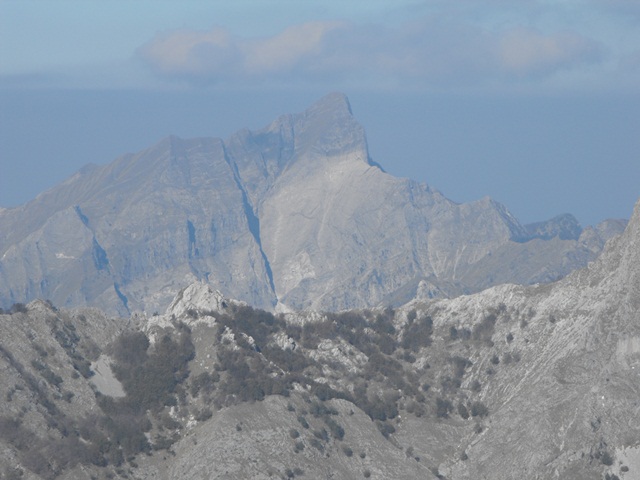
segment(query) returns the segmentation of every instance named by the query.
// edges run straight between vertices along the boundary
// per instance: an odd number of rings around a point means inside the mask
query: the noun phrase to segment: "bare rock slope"
[[[346,478],[549,479],[635,479],[640,474],[640,422],[637,415],[640,388],[640,201],[624,233],[607,244],[602,255],[588,266],[553,284],[532,286],[504,285],[453,299],[415,300],[396,310],[385,308],[332,312],[292,312],[276,315],[227,298],[204,282],[196,282],[180,292],[165,314],[116,319],[94,310],[58,310],[39,300],[0,314],[0,472],[5,478],[46,479],[123,478],[142,479]],[[108,355],[114,380],[121,383],[122,391],[99,391],[91,364]]]
[[[570,215],[531,226],[521,226],[505,207],[487,198],[467,204],[456,204],[426,185],[388,175],[370,160],[364,131],[354,118],[346,97],[336,93],[325,97],[304,112],[280,117],[261,131],[241,131],[225,141],[213,138],[180,139],[172,136],[141,152],[124,156],[105,166],[88,166],[63,183],[23,206],[0,211],[0,306],[46,297],[59,306],[92,305],[123,316],[133,311],[163,311],[178,291],[196,280],[208,281],[224,294],[262,308],[314,308],[335,310],[404,303],[415,296],[421,281],[430,284],[430,295],[451,296],[506,282],[533,283],[558,279],[596,257],[606,240],[625,226],[611,221],[607,227],[582,230]]]
[[[475,327],[480,312],[493,308],[499,312],[485,357],[470,356],[474,364],[469,373],[487,376],[482,396],[491,411],[491,421],[480,435],[465,442],[464,461],[452,456],[439,467],[447,478],[565,478],[570,479],[635,478],[639,475],[640,425],[636,415],[640,383],[640,201],[624,234],[609,244],[598,261],[558,282],[547,286],[529,287],[504,286],[493,288],[479,294],[425,305],[426,310],[432,313],[435,324],[460,329]]]

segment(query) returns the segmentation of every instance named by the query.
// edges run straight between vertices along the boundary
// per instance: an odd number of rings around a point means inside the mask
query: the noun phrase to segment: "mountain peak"
[[[549,220],[529,224],[525,226],[528,237],[527,239],[541,239],[548,240],[557,236],[562,240],[577,240],[582,232],[582,228],[577,220],[573,215],[566,213],[558,215]]]
[[[360,127],[353,116],[350,104],[348,98],[343,94],[338,92],[334,92],[323,97],[309,107],[303,112],[295,117],[308,126],[313,126],[326,128],[330,128],[333,126],[337,126],[343,129],[346,128],[353,129],[353,127]]]
[[[349,100],[346,95],[340,92],[331,92],[320,99],[305,111],[310,114],[329,111],[335,114],[338,113],[344,114],[352,116],[352,112]]]
[[[325,157],[341,156],[354,151],[361,153],[363,158],[368,158],[366,136],[362,127],[353,116],[349,102],[346,96],[340,93],[331,93],[322,98],[303,112],[293,117],[293,124],[296,137],[296,151],[300,156],[304,151],[311,153],[313,158],[319,155]]]
[[[172,135],[142,152],[124,155],[108,165],[77,176],[19,210],[13,210],[0,214],[0,262],[0,307],[42,296],[60,305],[87,304],[126,311],[163,309],[179,290],[196,279],[207,280],[212,286],[197,285],[184,292],[172,309],[217,311],[223,301],[214,289],[263,309],[278,304],[296,308],[314,307],[333,310],[374,305],[384,301],[411,298],[422,280],[439,283],[428,291],[455,294],[506,281],[528,283],[557,278],[593,259],[605,243],[596,231],[590,244],[565,242],[516,244],[510,240],[531,237],[507,209],[489,198],[467,204],[456,205],[441,194],[414,182],[390,176],[371,166],[364,129],[353,116],[346,95],[336,92],[326,95],[302,112],[284,115],[259,131],[242,130],[225,141],[218,138],[181,139]],[[543,240],[555,233],[569,231],[578,222],[566,215],[553,223],[536,228]]]

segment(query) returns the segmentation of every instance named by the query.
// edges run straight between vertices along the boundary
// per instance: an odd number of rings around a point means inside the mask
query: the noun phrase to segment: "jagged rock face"
[[[525,226],[526,236],[524,241],[534,238],[549,239],[557,237],[563,240],[578,240],[582,232],[582,230],[576,218],[570,214],[564,214],[554,217],[553,219],[543,222],[539,222],[531,224]]]
[[[353,478],[544,479],[638,478],[640,467],[640,420],[637,416],[640,380],[640,201],[624,233],[608,243],[602,255],[588,266],[553,284],[532,286],[504,285],[453,299],[415,300],[395,311],[388,309],[334,313],[298,312],[274,316],[229,299],[203,282],[196,282],[179,293],[163,316],[111,319],[94,310],[58,310],[40,300],[0,313],[0,413],[0,472],[9,478],[102,478],[124,473],[135,479]],[[112,354],[126,395],[112,400],[94,394],[89,361],[98,360]],[[426,282],[420,282],[425,295],[434,289]],[[132,400],[144,401],[145,408],[132,408]],[[152,445],[130,441],[148,439]]]
[[[488,308],[502,306],[505,313],[496,323],[490,353],[502,359],[506,353],[518,352],[521,359],[517,365],[498,368],[483,394],[483,400],[490,406],[492,419],[488,428],[466,446],[464,462],[452,456],[441,464],[440,470],[448,478],[539,478],[600,479],[606,474],[629,478],[636,478],[640,449],[640,423],[635,414],[640,388],[638,374],[640,363],[640,201],[624,234],[611,242],[597,261],[553,285],[527,288],[511,286],[497,287],[472,296],[437,302],[424,307],[433,314],[435,325],[473,326],[480,313]],[[473,358],[476,370],[492,367],[488,362]],[[630,466],[629,476],[622,475]]]
[[[230,305],[239,305],[243,303],[233,300],[227,299],[218,291],[213,291],[209,285],[201,282],[196,282],[180,292],[168,307],[166,314],[177,318],[187,316],[190,312],[194,312],[200,315],[205,314],[224,313]]]
[[[536,283],[559,278],[596,257],[607,238],[621,230],[621,224],[610,223],[607,228],[591,229],[583,239],[573,217],[566,216],[532,227],[522,227],[504,207],[489,199],[458,205],[423,184],[390,176],[370,161],[364,131],[353,117],[346,97],[332,93],[301,114],[283,116],[259,132],[242,131],[225,141],[207,138],[186,140],[171,137],[140,153],[126,155],[103,167],[89,166],[62,184],[21,207],[0,211],[0,304],[5,306],[39,297],[51,299],[56,305],[93,305],[121,315],[133,310],[163,311],[176,293],[197,279],[206,281],[225,294],[261,308],[306,308],[339,309],[405,302],[414,297],[421,281],[426,281],[438,295],[454,295],[505,282]]]

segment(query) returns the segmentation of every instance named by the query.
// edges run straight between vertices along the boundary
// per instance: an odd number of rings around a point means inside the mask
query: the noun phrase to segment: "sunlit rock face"
[[[124,471],[132,479],[356,478],[541,479],[592,479],[637,478],[640,461],[640,375],[640,202],[623,234],[609,241],[596,261],[556,282],[535,286],[501,285],[470,295],[438,299],[438,289],[426,280],[419,282],[419,297],[399,307],[352,310],[339,312],[289,311],[274,315],[225,296],[206,282],[198,280],[178,292],[165,313],[135,314],[123,319],[109,316],[93,308],[66,309],[38,300],[0,312],[0,442],[0,470],[6,478],[112,478]]]
[[[370,159],[364,131],[355,119],[345,96],[334,92],[301,113],[282,116],[261,131],[242,130],[225,141],[213,138],[181,139],[172,136],[139,153],[126,155],[105,166],[89,166],[24,206],[0,211],[0,305],[5,306],[44,297],[61,306],[93,305],[119,315],[134,311],[163,312],[177,292],[195,281],[205,281],[225,295],[265,309],[284,311],[309,307],[329,310],[403,303],[414,297],[422,284],[435,296],[453,296],[508,282],[525,284],[555,280],[596,258],[607,239],[623,230],[624,222],[611,222],[583,231],[570,215],[529,226],[521,226],[505,207],[488,198],[458,205],[427,185],[389,175]]]

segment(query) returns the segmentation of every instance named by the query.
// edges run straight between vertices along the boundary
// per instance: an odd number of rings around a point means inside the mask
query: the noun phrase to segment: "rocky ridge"
[[[573,217],[567,215],[534,225],[522,226],[505,207],[488,198],[458,205],[427,185],[389,175],[369,158],[365,133],[352,114],[347,98],[337,93],[326,96],[303,113],[282,116],[260,131],[243,130],[226,140],[211,138],[182,139],[172,136],[141,152],[126,155],[105,166],[90,166],[25,205],[0,212],[0,305],[4,307],[46,297],[58,306],[95,306],[113,314],[128,316],[133,311],[162,312],[180,290],[195,281],[206,281],[227,296],[273,311],[309,308],[331,310],[403,304],[415,296],[419,288],[433,296],[454,296],[506,282],[528,284],[556,280],[597,257],[605,241],[621,231],[625,223],[612,221],[595,228],[581,229]]]
[[[20,475],[24,478],[104,478],[110,475],[135,479],[278,478],[386,478],[509,479],[513,478],[636,479],[640,466],[640,423],[636,416],[640,388],[640,201],[624,233],[608,243],[602,255],[588,266],[553,284],[532,286],[504,285],[453,299],[415,300],[398,309],[351,310],[339,313],[292,312],[275,315],[226,298],[201,281],[181,291],[165,314],[117,320],[93,310],[58,310],[40,300],[0,315],[1,361],[0,464],[4,476]],[[86,363],[105,353],[113,357],[114,370],[127,396],[113,399],[96,392]]]

